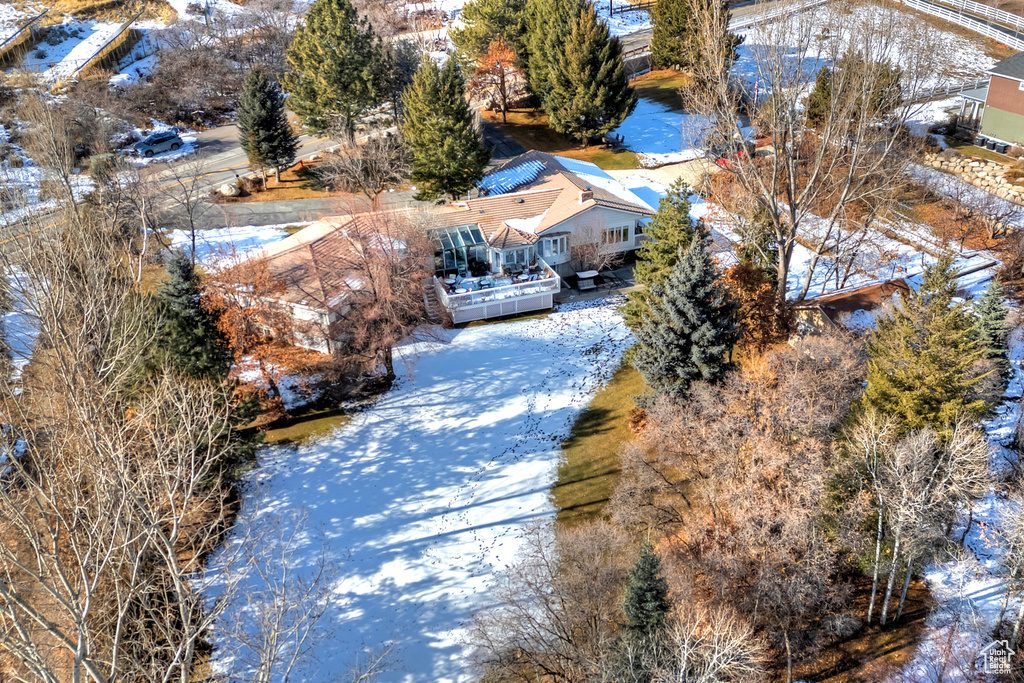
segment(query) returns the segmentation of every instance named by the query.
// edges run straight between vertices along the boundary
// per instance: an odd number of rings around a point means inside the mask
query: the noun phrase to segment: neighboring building
[[[805,300],[794,308],[794,314],[802,332],[815,334],[837,329],[848,329],[862,334],[873,322],[876,312],[883,310],[887,304],[892,304],[900,294],[908,294],[911,288],[904,279],[900,278],[885,282],[854,286]]]
[[[960,119],[965,127],[975,130],[981,135],[996,143],[1024,145],[1024,51],[998,63],[989,70],[991,79],[988,87],[964,92],[960,94],[963,103],[961,108]]]
[[[274,299],[290,311],[293,321],[294,344],[324,353],[340,350],[346,337],[341,320],[358,298],[360,282],[355,272],[356,246],[346,231],[346,226],[361,220],[361,216],[324,218],[278,242],[267,246],[257,255],[265,260],[270,275],[281,283],[281,293]]]
[[[530,151],[503,164],[480,182],[481,197],[451,204],[423,217],[427,235],[435,244],[435,275],[427,281],[427,307],[441,306],[455,323],[552,308],[563,275],[572,274],[571,255],[573,244],[589,243],[602,253],[631,251],[642,245],[642,226],[655,210],[592,163]],[[361,227],[369,222],[368,214],[324,218],[260,252],[272,276],[283,282],[283,293],[276,299],[289,309],[295,322],[294,344],[322,352],[338,350],[345,342],[344,316],[359,300],[358,251],[370,229]]]

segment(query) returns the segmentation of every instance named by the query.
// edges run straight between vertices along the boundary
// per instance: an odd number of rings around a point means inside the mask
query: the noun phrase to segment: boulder
[[[235,197],[239,196],[240,192],[239,188],[233,184],[225,183],[218,190],[219,194],[226,197]]]

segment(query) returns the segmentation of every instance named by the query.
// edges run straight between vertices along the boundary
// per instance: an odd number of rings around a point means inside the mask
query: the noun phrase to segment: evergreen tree
[[[714,383],[722,378],[730,366],[727,357],[737,339],[738,332],[735,320],[736,307],[719,278],[719,274],[711,256],[708,234],[703,230],[697,230],[688,250],[683,253],[663,286],[651,286],[650,314],[643,317],[641,325],[635,331],[637,342],[632,359],[633,364],[653,390],[683,400],[688,396],[691,383],[700,380]]]
[[[651,681],[654,671],[659,668],[658,655],[665,650],[661,647],[671,606],[668,596],[668,583],[661,573],[660,561],[648,540],[641,545],[638,558],[634,566],[630,569],[623,602],[623,610],[626,620],[619,633],[613,657],[614,664],[619,670],[615,672],[615,679],[644,683]]]
[[[159,299],[164,309],[164,320],[161,331],[161,346],[167,351],[174,366],[184,374],[197,378],[206,378],[218,381],[226,378],[232,364],[232,358],[226,342],[217,327],[217,318],[215,314],[203,308],[200,289],[200,279],[193,266],[189,255],[184,250],[176,250],[169,256],[166,266],[168,279],[159,292]]]
[[[765,279],[774,285],[778,278],[778,270],[779,250],[775,239],[772,221],[767,209],[758,203],[749,222],[742,234],[743,241],[737,251],[741,261],[749,263],[763,272]]]
[[[288,103],[308,128],[316,134],[324,134],[339,124],[347,131],[353,130],[355,120],[368,109],[383,102],[389,93],[390,56],[374,33],[367,19],[359,17],[350,0],[314,0],[285,55],[291,69],[283,81],[289,96]]]
[[[467,192],[482,176],[490,155],[483,145],[464,95],[464,83],[455,60],[449,58],[441,68],[428,55],[423,61],[412,82],[403,95],[403,117],[401,125],[402,136],[412,155],[411,179],[418,187],[417,200],[429,201],[447,193],[453,199]]]
[[[237,108],[237,124],[241,146],[247,155],[250,166],[263,172],[269,167],[280,173],[281,168],[290,166],[295,160],[298,141],[289,124],[284,107],[284,99],[280,86],[257,66],[251,70],[245,79]]]
[[[571,21],[569,35],[551,63],[549,71],[549,89],[544,104],[551,128],[565,135],[582,141],[585,147],[592,137],[601,135],[617,127],[636,108],[637,96],[627,81],[619,39],[610,37],[607,25],[598,19],[592,6],[588,5]]]
[[[902,103],[902,69],[885,62],[867,63],[861,54],[853,53],[842,56],[834,70],[824,66],[818,73],[813,90],[804,100],[806,119],[811,126],[819,127],[829,119],[832,110],[845,112],[854,119],[862,115],[864,109],[865,93],[869,95],[866,99],[869,119],[875,119],[889,114]]]
[[[668,585],[666,580],[661,574],[660,561],[648,539],[641,546],[637,561],[628,574],[628,580],[623,601],[623,610],[626,617],[624,629],[647,637],[664,629],[671,606],[668,597]]]
[[[702,53],[704,42],[695,34],[704,22],[695,21],[693,0],[658,0],[651,13],[652,30],[651,45],[652,60],[655,65],[666,68],[677,67],[690,72],[710,59]],[[731,64],[737,57],[737,49],[742,39],[728,31],[728,2],[721,0],[703,0],[699,6],[700,11],[710,13],[718,10],[722,21],[720,47],[726,57],[727,64]]]
[[[817,74],[814,87],[811,92],[804,100],[805,114],[808,124],[817,128],[828,120],[830,109],[832,105],[832,76],[831,69],[827,66],[823,66]]]
[[[586,0],[528,0],[527,11],[528,23],[525,49],[527,57],[525,64],[530,89],[544,102],[551,90],[551,69],[556,59],[563,51],[571,31],[572,23],[587,6]]]
[[[971,390],[984,376],[974,370],[975,364],[985,353],[974,338],[974,321],[962,303],[954,303],[956,288],[956,273],[950,257],[943,257],[936,265],[925,270],[923,281],[917,293],[903,296],[892,316],[879,318],[877,329],[868,339],[868,381],[865,400],[882,412],[897,417],[907,430],[927,427],[942,430],[962,414],[979,417],[985,412],[984,400],[972,399]]]
[[[1010,372],[1010,364],[1007,356],[1008,348],[1007,343],[1008,327],[1007,318],[1009,312],[1005,304],[1002,286],[998,279],[993,279],[982,298],[975,304],[974,311],[977,319],[974,326],[975,339],[984,352],[986,357],[992,362],[1001,378],[1008,379]]]
[[[659,209],[644,230],[646,240],[636,254],[635,277],[638,284],[643,285],[644,289],[630,292],[624,311],[625,323],[635,331],[640,325],[644,316],[650,313],[650,288],[654,285],[664,285],[677,262],[680,251],[688,248],[693,237],[695,221],[689,215],[691,205],[688,199],[690,188],[681,180],[677,180],[671,187],[667,195],[659,201]]]
[[[515,52],[522,64],[528,62],[526,49],[527,35],[526,0],[472,0],[463,7],[461,18],[464,24],[463,28],[452,30],[449,35],[455,47],[460,62],[464,65],[475,63],[494,41],[500,38]]]

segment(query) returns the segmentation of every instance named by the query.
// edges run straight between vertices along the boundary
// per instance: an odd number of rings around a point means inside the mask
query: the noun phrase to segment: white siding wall
[[[572,241],[572,234],[579,232],[593,232],[600,239],[601,232],[607,229],[619,227],[628,227],[628,239],[608,246],[608,250],[622,252],[638,248],[642,243],[635,233],[635,226],[638,220],[645,222],[650,219],[633,213],[602,207],[594,207],[589,210],[573,217],[548,230],[544,235],[553,235],[565,233],[569,233],[569,247],[560,255],[548,257],[541,254],[545,261],[553,266],[563,264],[569,261]]]

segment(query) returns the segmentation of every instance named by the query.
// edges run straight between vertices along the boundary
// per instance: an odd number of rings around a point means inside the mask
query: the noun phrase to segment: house
[[[900,278],[885,282],[854,286],[805,300],[794,308],[794,315],[803,333],[822,333],[830,330],[847,329],[857,332],[864,332],[867,326],[873,324],[874,312],[882,310],[901,294],[908,294],[911,288],[904,279]]]
[[[434,288],[436,299],[456,323],[502,316],[550,308],[563,276],[574,275],[576,267],[588,271],[593,266],[579,256],[588,250],[592,256],[629,252],[643,245],[643,226],[656,210],[592,163],[535,151],[531,151],[511,159],[487,174],[477,185],[481,196],[444,207],[434,218],[434,226],[427,232],[436,245]]]
[[[981,143],[1005,153],[1006,147],[1012,144],[1024,145],[1024,51],[999,62],[988,71],[991,77],[988,87],[961,92],[962,105],[959,120],[961,126],[977,131],[985,140]]]
[[[270,277],[276,282],[273,301],[287,310],[292,318],[293,344],[326,354],[341,349],[347,335],[343,323],[344,316],[358,301],[360,286],[358,262],[361,241],[353,236],[369,232],[367,215],[355,215],[321,219],[281,241],[266,246],[257,256],[265,264]]]

